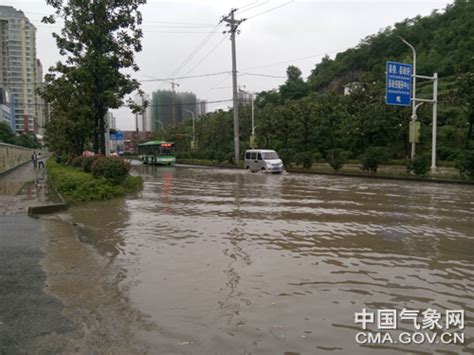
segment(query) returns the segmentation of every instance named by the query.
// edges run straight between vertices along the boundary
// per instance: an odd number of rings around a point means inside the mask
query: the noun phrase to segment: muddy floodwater
[[[271,175],[234,170],[138,166],[134,170],[145,179],[144,191],[128,198],[74,207],[68,212],[79,226],[81,242],[88,245],[111,265],[124,300],[153,326],[137,328],[133,335],[137,342],[143,342],[152,354],[314,354],[327,353],[356,354],[436,352],[445,353],[474,353],[474,186],[451,185],[293,174]],[[363,325],[354,322],[354,314],[365,308],[369,313],[379,310],[435,310],[441,313],[440,323],[444,328],[433,330],[420,328],[419,333],[440,335],[445,332],[445,310],[465,310],[464,329],[449,328],[449,332],[463,333],[464,343],[445,344],[447,339],[419,344],[401,344],[398,337],[400,332],[412,334],[417,331],[413,320],[397,321],[397,330],[382,330],[393,335],[393,343],[375,344],[360,344],[355,340]],[[369,322],[367,331],[377,332],[376,313],[373,325]],[[417,321],[421,324],[424,319],[421,314]]]

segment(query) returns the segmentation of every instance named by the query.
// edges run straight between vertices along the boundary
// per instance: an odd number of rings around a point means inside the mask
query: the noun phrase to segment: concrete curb
[[[380,179],[391,180],[406,181],[421,182],[441,184],[447,184],[470,185],[474,185],[474,181],[462,180],[438,179],[434,179],[415,177],[390,176],[376,175],[362,174],[340,173],[322,172],[314,171],[310,171],[302,169],[288,168],[290,169],[284,169],[289,172],[306,174],[325,175],[329,176],[352,177],[361,178]]]
[[[63,211],[68,209],[68,204],[64,198],[57,190],[52,182],[48,178],[47,183],[49,188],[53,190],[53,191],[59,198],[61,202],[54,204],[49,204],[37,206],[30,206],[28,209],[28,215],[33,216],[45,214],[49,214],[58,212]]]
[[[425,183],[446,184],[469,185],[474,185],[474,181],[462,180],[438,179],[432,179],[416,177],[408,177],[388,176],[378,175],[362,174],[340,173],[325,172],[319,171],[314,171],[302,169],[294,168],[285,168],[285,171],[292,173],[297,173],[319,175],[333,176],[353,178],[363,178],[393,180],[402,181],[421,182]],[[192,165],[206,167],[211,167],[223,169],[243,169],[243,167],[238,167],[226,165],[213,165],[201,163],[192,162],[188,162],[185,160],[177,162],[179,164]]]

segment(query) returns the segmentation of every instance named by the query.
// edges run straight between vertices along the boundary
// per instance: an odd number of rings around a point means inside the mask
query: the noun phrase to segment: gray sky
[[[223,24],[216,33],[212,34],[222,15],[228,14],[231,8],[242,8],[236,14],[236,18],[249,18],[240,25],[241,34],[237,38],[237,62],[240,75],[237,82],[249,91],[259,91],[277,88],[286,79],[244,74],[248,73],[284,77],[287,65],[298,65],[305,78],[326,53],[332,58],[339,52],[357,45],[361,39],[397,22],[420,15],[428,15],[435,9],[442,9],[454,1],[429,0],[419,1],[400,0],[396,1],[314,0],[267,0],[193,0],[171,1],[150,0],[142,7],[144,36],[143,41],[143,51],[137,54],[137,62],[141,69],[136,75],[137,80],[149,80],[153,78],[164,78],[231,72],[231,51],[230,42],[222,32],[225,28]],[[58,31],[61,27],[41,24],[41,17],[52,12],[43,0],[0,0],[0,4],[13,6],[23,11],[37,27],[37,56],[42,62],[45,70],[61,58],[51,34],[54,30]],[[175,80],[180,86],[177,91],[192,91],[201,99],[210,101],[227,100],[232,98],[230,73],[190,79]],[[117,127],[123,129],[133,129],[136,122],[127,108],[113,111],[117,118]],[[158,89],[169,89],[171,85],[161,82],[144,82],[142,88],[147,94]],[[177,71],[188,57],[206,37],[211,37],[189,62]],[[231,106],[229,101],[207,105],[209,110]]]

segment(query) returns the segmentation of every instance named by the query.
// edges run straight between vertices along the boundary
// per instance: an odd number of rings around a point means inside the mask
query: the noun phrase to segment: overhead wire
[[[239,12],[237,13],[241,14],[248,11],[252,10],[261,6],[268,3],[270,1],[266,0],[268,1],[265,1],[249,8],[245,9],[239,9],[235,12]],[[258,1],[257,2],[258,4]]]
[[[189,70],[183,75],[186,76],[192,72],[195,69],[206,59],[229,37],[229,35],[227,35],[223,37],[222,40],[217,43],[202,59]]]
[[[221,25],[221,23],[217,23],[213,29],[211,31],[193,50],[186,58],[169,76],[172,77],[176,75],[178,73],[190,62],[212,37],[218,30]]]
[[[256,14],[247,18],[247,20],[251,19],[256,17],[273,11],[280,8],[288,5],[294,2],[294,0],[292,0],[288,2],[272,8],[262,12]]]

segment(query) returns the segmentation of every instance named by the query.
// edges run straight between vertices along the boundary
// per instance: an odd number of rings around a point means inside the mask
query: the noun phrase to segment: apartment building
[[[37,86],[37,80],[42,79],[37,75],[38,65],[36,54],[36,28],[28,19],[23,12],[10,6],[0,6],[0,86],[10,91],[14,98],[14,108],[15,114],[16,130],[25,132],[32,131],[38,134],[39,126],[39,117],[44,110],[39,111],[41,105],[35,92]]]

